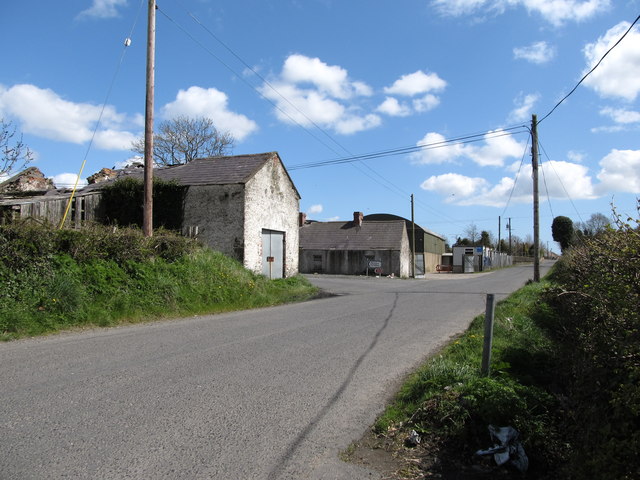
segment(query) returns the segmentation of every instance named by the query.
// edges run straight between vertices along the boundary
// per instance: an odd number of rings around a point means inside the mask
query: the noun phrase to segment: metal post
[[[491,354],[493,334],[493,327],[495,310],[495,306],[494,302],[495,298],[495,294],[487,294],[486,301],[485,326],[484,335],[484,339],[482,359],[482,364],[481,373],[485,376],[490,376],[490,370]]]
[[[416,277],[415,273],[416,251],[415,227],[414,214],[414,196],[415,195],[411,194],[411,210],[412,232],[412,278]]]

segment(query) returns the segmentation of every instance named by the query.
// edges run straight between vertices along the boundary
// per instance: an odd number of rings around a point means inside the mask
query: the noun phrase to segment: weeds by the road
[[[559,398],[551,393],[554,388],[554,358],[552,344],[547,333],[534,319],[540,313],[538,300],[541,293],[548,285],[544,282],[526,286],[496,306],[491,373],[488,377],[481,375],[484,316],[477,316],[466,333],[455,340],[418,370],[400,390],[395,400],[377,420],[373,430],[379,437],[393,437],[397,455],[411,457],[414,476],[419,476],[419,472],[436,470],[461,472],[484,468],[482,460],[474,456],[475,451],[491,446],[487,425],[515,427],[519,432],[534,471],[538,473],[553,471],[565,453],[565,446],[558,440],[557,427],[563,409]],[[425,439],[422,446],[411,448],[404,445],[404,440],[412,429]],[[416,457],[422,456],[421,461],[416,465]]]

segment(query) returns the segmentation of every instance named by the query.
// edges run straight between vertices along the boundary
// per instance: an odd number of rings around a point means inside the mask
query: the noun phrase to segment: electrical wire
[[[358,155],[354,155],[331,160],[312,162],[294,165],[287,168],[290,170],[295,170],[347,163],[356,161],[380,158],[400,155],[404,155],[420,151],[446,147],[454,145],[459,145],[477,142],[491,138],[513,135],[507,131],[516,130],[521,130],[513,133],[521,133],[523,126],[516,126],[503,129],[476,134],[466,135],[432,143],[426,144],[420,144],[412,146],[380,151],[376,152]]]
[[[250,83],[242,76],[238,74],[235,70],[193,36],[187,29],[183,27],[165,12],[158,7],[159,12],[193,41],[230,71],[235,76],[257,93],[261,97],[293,122],[335,154],[339,154],[333,148],[302,125]],[[311,124],[345,152],[353,158],[353,154],[330,135],[283,95],[272,85],[250,66],[238,55],[216,36],[194,15],[185,9],[188,15],[197,23],[210,35],[244,65],[247,69],[251,71],[273,91],[306,119]],[[358,160],[354,160],[351,162],[342,162],[352,164],[352,166],[368,177],[388,190],[403,197],[407,198],[410,195],[402,189],[367,165],[360,161],[362,168],[358,165],[352,163]],[[425,205],[424,207],[435,214],[440,215],[438,211]],[[363,170],[363,168],[369,170],[370,174]],[[379,178],[374,178],[371,174]],[[287,170],[291,170],[290,166]]]
[[[555,169],[552,162],[543,145],[539,141],[539,145],[545,155],[549,161],[548,162],[557,177],[564,192],[581,221],[583,221],[581,216],[576,207],[572,199],[564,185],[558,173]]]
[[[547,199],[552,219],[553,218],[555,218],[552,207],[551,202],[551,200],[546,180],[545,170],[543,167],[543,162],[541,161],[539,162],[540,166],[540,169],[542,172],[543,181],[547,197]]]
[[[132,37],[141,13],[144,0],[141,0],[139,8],[128,37],[126,37],[122,51],[113,76],[110,83],[95,126],[77,176],[60,223],[57,229],[62,229],[65,223],[76,193],[80,178],[85,166],[98,130],[101,124],[102,118],[114,86]]]
[[[640,14],[627,30],[615,44],[607,50],[594,67],[589,70],[579,81],[572,90],[555,105],[542,119],[538,121],[538,124],[545,120],[548,117],[570,96],[576,91],[576,90],[591,73],[601,64],[604,59],[627,35],[632,29],[635,25],[640,19]]]
[[[431,144],[406,147],[359,155],[354,155],[324,129],[311,119],[307,115],[285,96],[280,93],[271,83],[245,61],[232,49],[227,45],[195,15],[188,10],[178,1],[188,16],[244,66],[249,71],[253,73],[262,83],[296,111],[335,145],[345,152],[348,156],[330,160],[297,165],[287,167],[289,171],[331,165],[350,164],[363,174],[393,193],[406,198],[410,195],[401,188],[363,162],[365,160],[407,154],[425,149],[440,148],[449,146],[475,142],[488,138],[511,135],[510,131],[525,128],[521,125],[510,127],[496,131],[488,131],[477,134],[459,137]],[[336,150],[321,139],[316,136],[257,88],[240,75],[231,67],[165,12],[159,8],[158,9],[163,15],[191,39],[225,67],[235,76],[257,93],[262,98],[332,152],[337,154]],[[433,214],[451,221],[450,217],[445,217],[437,210],[417,200],[415,203]],[[367,169],[371,174],[363,170]]]
[[[517,183],[524,161],[529,145],[529,137],[527,137],[527,141],[519,167],[515,177],[513,186],[510,193],[506,204],[501,216],[505,216],[506,211],[509,205],[516,187]]]

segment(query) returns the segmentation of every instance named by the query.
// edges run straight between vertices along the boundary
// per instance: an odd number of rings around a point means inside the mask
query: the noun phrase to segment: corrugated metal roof
[[[405,230],[405,222],[400,220],[392,221],[364,221],[361,226],[357,226],[353,221],[345,222],[312,222],[301,227],[299,241],[301,249],[318,250],[373,250],[390,249],[397,250],[401,249],[403,234]]]

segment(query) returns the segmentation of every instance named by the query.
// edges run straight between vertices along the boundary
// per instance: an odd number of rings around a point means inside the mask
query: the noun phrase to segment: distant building
[[[442,264],[442,256],[445,252],[445,238],[438,234],[420,226],[421,225],[415,224],[415,235],[413,234],[414,225],[411,220],[396,215],[388,214],[371,214],[364,217],[364,221],[378,221],[401,220],[405,222],[411,253],[413,250],[413,241],[415,236],[415,276],[419,276],[425,273],[435,272],[437,265]]]
[[[361,212],[354,212],[353,220],[346,222],[321,222],[307,221],[301,214],[300,237],[300,253],[299,264],[301,273],[343,274],[348,275],[376,274],[408,277],[411,273],[410,268],[411,258],[405,222],[401,220],[366,221]]]
[[[492,248],[480,246],[454,246],[452,255],[453,263],[453,273],[469,273],[480,272],[512,265],[513,258],[505,253],[499,252]]]
[[[173,180],[187,189],[182,200],[182,214],[179,228],[184,234],[196,237],[205,244],[242,262],[246,268],[274,279],[298,274],[298,249],[299,243],[298,220],[300,195],[276,151],[261,154],[241,155],[198,159],[183,165],[154,169],[154,176],[164,180]],[[95,182],[76,193],[65,225],[80,226],[86,221],[104,221],[104,205],[101,190],[118,178],[134,177],[142,179],[143,169],[137,165],[120,171],[105,169],[90,178]],[[0,199],[0,218],[5,222],[18,218],[30,217],[54,224],[60,224],[71,192],[51,190],[46,194],[22,198],[13,196]]]

